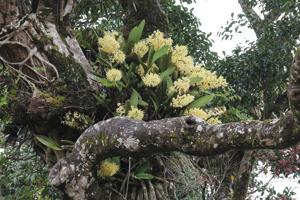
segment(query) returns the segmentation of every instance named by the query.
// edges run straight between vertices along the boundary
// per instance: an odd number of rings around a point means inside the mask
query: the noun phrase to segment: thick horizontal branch
[[[65,190],[72,199],[96,199],[98,194],[94,194],[96,185],[94,177],[95,173],[94,169],[98,165],[100,161],[108,157],[119,155],[120,156],[130,156],[137,157],[150,155],[156,152],[163,153],[174,151],[178,151],[193,155],[205,156],[223,153],[231,149],[271,149],[288,147],[296,143],[300,140],[300,135],[299,131],[295,132],[293,115],[289,114],[281,120],[275,120],[262,122],[258,121],[254,121],[216,125],[210,125],[198,118],[194,117],[185,117],[173,118],[147,122],[118,117],[97,123],[86,130],[78,140],[71,155],[65,159],[59,161],[52,169],[49,176],[51,184],[55,186],[66,186]]]

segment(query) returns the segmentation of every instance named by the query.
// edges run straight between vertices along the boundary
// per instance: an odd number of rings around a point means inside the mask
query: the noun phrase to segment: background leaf
[[[49,148],[53,150],[62,150],[59,145],[56,141],[46,136],[42,135],[35,135],[35,138],[41,143]]]

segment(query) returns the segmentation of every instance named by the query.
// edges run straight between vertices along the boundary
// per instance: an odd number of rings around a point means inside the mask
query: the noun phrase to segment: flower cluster
[[[220,108],[217,108],[209,109],[206,111],[202,110],[204,109],[197,108],[193,108],[185,111],[184,115],[190,115],[195,116],[207,121],[210,124],[220,124],[221,122],[218,118],[217,116],[223,114],[226,110],[225,106]]]
[[[124,116],[126,112],[126,110],[123,104],[119,103],[116,105],[118,106],[116,110],[117,115],[120,116]]]
[[[147,40],[150,45],[152,45],[155,51],[159,50],[161,47],[166,46],[170,46],[171,48],[173,41],[171,38],[164,38],[164,34],[163,33],[159,31],[155,31],[152,35],[149,36]]]
[[[179,45],[173,46],[173,40],[164,36],[164,32],[156,31],[148,37],[144,39],[130,37],[130,41],[126,41],[120,34],[114,33],[105,33],[103,37],[99,39],[99,45],[100,51],[104,52],[102,59],[104,65],[109,67],[106,73],[106,80],[101,79],[104,86],[112,89],[112,94],[119,91],[121,95],[114,95],[110,101],[117,100],[111,105],[115,105],[118,102],[114,115],[123,116],[138,120],[148,120],[160,118],[165,116],[189,114],[200,117],[213,124],[219,123],[218,117],[209,110],[200,110],[197,100],[206,95],[208,90],[227,86],[226,80],[221,76],[199,65],[195,65],[193,58],[189,55],[188,48],[183,45]],[[140,25],[131,31],[136,31],[143,26]],[[131,32],[130,35],[143,35]],[[127,53],[126,56],[123,51]]]
[[[127,117],[132,118],[130,119],[141,120],[144,118],[144,112],[141,110],[135,107],[131,106],[131,110],[128,111]]]
[[[98,43],[100,52],[104,52],[110,56],[110,61],[113,62],[120,64],[124,62],[126,57],[124,53],[120,50],[121,44],[117,41],[116,36],[119,35],[115,32],[105,32],[103,37],[99,38]]]
[[[88,116],[84,114],[76,112],[77,111],[73,112],[70,111],[65,114],[64,119],[62,122],[62,124],[64,124],[72,128],[83,130],[84,129],[90,124],[92,123],[92,119]]]
[[[143,77],[142,78],[143,81],[146,86],[151,87],[156,87],[161,81],[160,76],[157,74],[153,73],[149,72],[151,73],[148,73]]]
[[[140,58],[143,58],[145,56],[148,51],[149,47],[146,40],[142,40],[140,41],[134,45],[132,52]]]
[[[113,82],[120,81],[122,77],[122,72],[119,70],[114,68],[109,70],[108,70],[106,74],[106,77],[108,80]]]
[[[173,50],[172,52],[171,61],[180,73],[185,74],[185,75],[190,73],[192,70],[194,65],[193,60],[194,59],[190,56],[188,56],[188,50],[186,46],[176,46]]]
[[[114,175],[119,171],[120,167],[119,165],[114,162],[113,162],[109,160],[105,160],[103,161],[102,161],[100,165],[100,169],[99,171],[101,176],[106,177],[110,177]]]
[[[179,94],[184,94],[188,92],[190,87],[190,79],[186,77],[182,77],[184,78],[181,78],[174,82],[174,84],[171,88],[170,86],[170,90],[178,93]]]
[[[188,105],[189,104],[194,101],[194,96],[193,96],[189,94],[185,94],[183,95],[178,95],[177,97],[173,97],[172,100],[171,105],[175,108],[183,108],[183,107]]]
[[[192,72],[189,75],[189,77],[200,77],[203,79],[194,85],[197,85],[199,88],[204,89],[210,89],[222,87],[226,87],[228,84],[224,77],[220,76],[218,77],[215,73],[208,70],[201,66],[198,66],[194,67]]]

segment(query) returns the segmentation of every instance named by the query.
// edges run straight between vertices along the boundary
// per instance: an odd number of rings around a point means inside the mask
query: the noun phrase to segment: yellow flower
[[[173,58],[173,61],[172,62],[175,66],[177,70],[178,71],[183,74],[186,75],[191,73],[193,69],[194,66],[193,59],[191,56],[185,56],[183,57],[179,57]]]
[[[226,87],[228,84],[226,80],[221,76],[218,77],[215,73],[208,70],[201,66],[197,66],[195,67],[194,67],[192,72],[189,75],[190,78],[195,77],[201,77],[202,79],[201,81],[195,84],[196,85],[200,88],[203,89],[209,89],[222,87]]]
[[[193,108],[191,109],[190,109],[186,111],[185,110],[185,115],[190,115],[198,117],[204,120],[208,119],[208,118],[211,116],[202,109],[198,108]]]
[[[122,77],[122,72],[120,70],[113,68],[114,69],[110,69],[108,72],[107,70],[106,77],[109,81],[117,82],[115,81],[120,81]]]
[[[216,108],[212,108],[208,110],[208,112],[210,116],[217,116],[222,114],[226,112],[226,107],[214,107]]]
[[[125,112],[125,108],[124,105],[123,105],[120,103],[117,104],[118,108],[116,110],[117,115],[120,116],[124,116]]]
[[[133,50],[132,50],[134,54],[136,54],[139,58],[143,58],[146,53],[147,53],[149,48],[146,41],[145,40],[141,40],[143,41],[140,41],[134,45]]]
[[[189,94],[185,94],[183,95],[179,95],[175,98],[173,97],[172,99],[171,106],[175,108],[181,108],[189,104],[194,101],[194,96],[193,96]]]
[[[174,86],[173,86],[175,91],[179,94],[183,94],[187,92],[188,92],[188,91],[190,87],[190,79],[186,77],[182,77],[184,78],[178,79],[178,80],[174,82]]]
[[[188,50],[186,46],[177,46],[173,49],[171,57],[171,61],[175,66],[177,70],[181,73],[186,75],[187,74],[191,73],[192,70],[194,66],[193,58],[190,56],[188,56]]]
[[[141,109],[140,111],[139,109],[132,106],[131,105],[131,110],[128,111],[127,117],[132,118],[130,119],[142,120],[144,117],[144,113]]]
[[[149,87],[156,87],[161,81],[161,79],[159,75],[154,73],[147,73],[142,79],[145,85]]]
[[[119,165],[114,162],[107,160],[105,160],[101,162],[100,167],[100,175],[104,177],[110,177],[114,175],[119,171],[120,167]]]
[[[112,63],[113,62],[117,62],[116,63],[120,64],[124,62],[126,58],[125,54],[120,50],[115,50],[117,51],[113,52],[113,54],[111,58]]]
[[[101,51],[111,54],[117,51],[118,49],[119,51],[120,46],[119,42],[116,39],[114,35],[115,34],[109,33],[105,33],[103,37],[99,38],[98,43],[100,47],[100,51]]]
[[[217,124],[221,124],[222,123],[219,119],[215,117],[212,117],[207,120],[208,123],[213,125]]]
[[[161,47],[167,45],[171,47],[173,42],[174,41],[170,38],[164,38],[164,34],[158,30],[153,33],[153,34],[148,37],[148,41],[153,47],[155,51],[159,50]]]

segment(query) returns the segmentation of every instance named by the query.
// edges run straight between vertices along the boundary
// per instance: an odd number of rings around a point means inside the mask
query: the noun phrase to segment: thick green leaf
[[[148,103],[147,102],[140,99],[139,100],[138,105],[144,106],[148,106]]]
[[[134,107],[137,107],[139,100],[139,96],[140,96],[138,92],[134,89],[132,89],[132,92],[130,100],[130,105]]]
[[[150,98],[153,104],[155,111],[156,112],[158,112],[158,106],[154,99],[151,97]]]
[[[59,145],[56,141],[46,136],[42,135],[35,135],[35,138],[41,143],[49,148],[53,150],[62,150]]]
[[[155,52],[152,58],[151,62],[152,64],[161,57],[165,55],[169,52],[169,47],[170,46],[166,45],[162,47],[157,51]]]
[[[104,78],[100,78],[98,76],[95,80],[101,84],[105,87],[106,87],[110,88],[115,86],[115,83],[112,82]]]
[[[149,52],[148,53],[147,62],[147,66],[143,66],[146,68],[144,69],[149,69],[147,68],[151,65],[150,61],[151,63],[151,58],[152,58],[155,52],[153,46],[151,46]]]
[[[145,24],[145,20],[144,20],[142,21],[141,21],[139,25],[133,28],[129,34],[128,39],[128,43],[133,44],[137,42],[141,39],[142,34]]]
[[[154,176],[148,173],[138,173],[140,174],[136,174],[135,177],[136,179],[143,180],[150,180],[154,178]]]
[[[140,166],[135,169],[134,173],[137,174],[145,173],[150,170],[150,164],[148,161],[144,163]]]
[[[187,109],[195,108],[199,108],[204,106],[206,105],[213,100],[214,96],[215,95],[205,95],[207,96],[203,96],[197,99],[187,106]]]
[[[196,83],[198,83],[204,78],[200,77],[197,76],[195,77],[190,78],[190,84],[192,85]]]
[[[173,74],[174,70],[175,72],[175,68],[174,67],[170,67],[168,68],[164,71],[161,73],[160,72],[160,76],[161,80],[163,80],[170,75]]]

